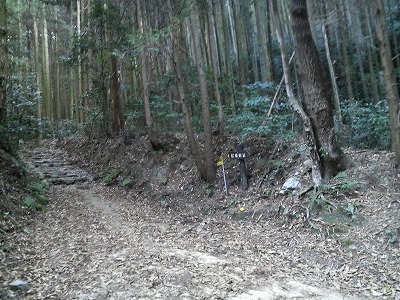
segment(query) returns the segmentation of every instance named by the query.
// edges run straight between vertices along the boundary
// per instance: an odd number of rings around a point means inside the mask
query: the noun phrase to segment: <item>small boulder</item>
[[[29,290],[29,286],[27,282],[20,280],[15,280],[9,284],[10,289],[14,291],[27,291]]]
[[[295,177],[289,177],[285,182],[282,187],[280,191],[281,194],[284,194],[289,191],[292,191],[301,189],[301,183],[299,179]]]

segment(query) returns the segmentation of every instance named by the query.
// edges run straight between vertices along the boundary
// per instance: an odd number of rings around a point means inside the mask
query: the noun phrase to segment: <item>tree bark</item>
[[[49,42],[49,38],[47,22],[46,8],[46,4],[43,4],[42,10],[43,24],[43,58],[42,62],[43,74],[43,86],[44,84],[43,98],[45,105],[45,114],[48,121],[52,122],[54,114],[53,113],[53,108],[51,88],[50,79],[50,63]]]
[[[116,55],[111,54],[111,81],[110,92],[113,103],[113,112],[112,131],[115,136],[122,131],[124,122],[123,117],[122,111],[121,102],[119,91],[120,91],[120,86],[118,76],[118,61]]]
[[[5,126],[6,108],[6,94],[8,61],[7,40],[7,13],[6,0],[0,0],[0,126]]]
[[[297,99],[294,92],[290,69],[290,59],[288,58],[287,49],[286,43],[284,37],[284,33],[282,23],[278,9],[277,0],[272,0],[272,9],[275,15],[274,23],[278,41],[279,42],[282,59],[282,63],[285,83],[285,86],[290,104],[295,112],[299,115],[301,119],[303,124],[306,141],[309,153],[312,163],[312,176],[315,186],[320,186],[322,182],[322,179],[320,167],[320,159],[316,145],[316,140],[312,126],[311,120],[307,115],[300,103]]]
[[[399,94],[396,81],[393,61],[385,17],[384,12],[384,6],[382,0],[376,0],[374,6],[375,4],[376,31],[379,42],[380,57],[382,62],[386,93],[386,97],[389,107],[389,114],[391,130],[391,145],[392,149],[395,153],[395,158],[396,168],[400,168],[400,103]]]
[[[343,123],[342,118],[339,95],[335,72],[334,70],[330,52],[329,42],[327,32],[326,26],[325,23],[322,27],[323,34],[325,47],[329,70],[332,87],[334,96],[333,98],[333,102],[334,106],[337,124],[336,132],[338,133],[342,127]]]
[[[217,42],[216,31],[215,27],[216,25],[212,11],[212,4],[211,0],[207,0],[208,15],[209,29],[210,34],[211,58],[213,70],[214,84],[214,90],[215,98],[217,102],[218,106],[218,132],[222,135],[224,132],[224,118],[223,105],[220,91],[219,76],[218,55]]]
[[[211,124],[211,120],[206,78],[204,67],[204,59],[203,55],[201,51],[201,28],[199,18],[198,11],[194,5],[193,7],[190,23],[193,37],[193,41],[195,50],[195,54],[199,79],[201,100],[202,112],[202,116],[204,132],[204,155],[205,169],[206,173],[204,179],[208,182],[214,182],[216,175],[216,169],[213,162],[212,128]]]
[[[330,91],[328,90],[325,71],[319,56],[319,53],[312,36],[307,10],[307,0],[290,0],[290,11],[294,42],[294,47],[296,54],[296,62],[299,80],[303,95],[303,107],[311,122],[311,127],[314,133],[316,150],[317,149],[320,162],[321,178],[330,178],[350,166],[350,161],[339,146],[337,142],[334,127],[333,110],[330,104]]]
[[[260,51],[260,56],[259,58],[260,64],[261,82],[272,82],[274,79],[274,70],[272,53],[271,46],[271,36],[270,15],[269,2],[265,1],[255,0],[254,3],[257,22],[257,26],[259,29],[258,36],[258,40]]]
[[[142,94],[144,102],[145,114],[145,120],[148,135],[151,141],[153,137],[153,123],[151,111],[149,92],[148,85],[149,87],[148,78],[148,69],[149,65],[148,60],[148,54],[145,45],[142,45],[141,54],[140,53],[141,66],[142,88]],[[137,0],[137,15],[139,26],[139,32],[143,34],[144,32],[144,15],[142,9],[142,5],[140,1],[141,0]]]

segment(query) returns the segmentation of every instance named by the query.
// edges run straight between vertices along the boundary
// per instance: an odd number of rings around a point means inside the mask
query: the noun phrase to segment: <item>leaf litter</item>
[[[32,233],[14,232],[6,241],[14,250],[1,253],[0,278],[4,279],[0,294],[5,299],[250,299],[400,299],[400,254],[398,245],[393,238],[400,226],[399,209],[399,192],[397,179],[391,172],[392,153],[362,151],[349,153],[357,161],[357,167],[347,171],[348,178],[362,183],[360,189],[352,196],[337,194],[335,205],[343,204],[350,212],[364,216],[361,225],[326,223],[317,216],[308,219],[299,207],[305,207],[303,198],[290,195],[263,197],[255,186],[245,193],[231,185],[229,196],[223,193],[223,187],[216,187],[212,197],[207,197],[197,184],[198,180],[192,161],[181,161],[172,167],[164,162],[160,165],[125,149],[125,163],[130,160],[150,168],[153,175],[143,175],[131,189],[98,182],[52,186],[48,196],[51,202],[28,230]],[[29,282],[30,290],[24,294],[8,291],[8,284],[17,278]],[[237,220],[233,217],[241,206],[246,206],[245,218]],[[280,205],[288,207],[288,215],[273,214]],[[303,218],[289,219],[295,207],[304,214]],[[158,184],[160,177],[170,177],[167,184]],[[178,176],[180,168],[185,168],[185,176]],[[91,171],[95,173],[99,164],[92,166]],[[291,165],[294,169],[300,165],[291,161]],[[82,151],[82,144],[75,147]]]

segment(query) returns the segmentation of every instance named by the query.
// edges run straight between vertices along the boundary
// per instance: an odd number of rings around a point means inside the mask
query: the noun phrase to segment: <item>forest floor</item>
[[[248,191],[242,191],[237,184],[237,162],[227,160],[225,166],[228,173],[229,194],[224,192],[221,169],[218,170],[218,185],[205,185],[199,178],[186,146],[181,142],[155,153],[144,138],[137,141],[75,141],[47,142],[26,148],[22,155],[33,167],[39,158],[31,153],[43,153],[71,163],[60,165],[59,169],[72,168],[79,179],[74,182],[55,181],[47,193],[50,203],[27,224],[3,238],[0,255],[0,298],[11,299],[268,299],[400,299],[400,252],[398,239],[400,235],[400,198],[399,179],[394,176],[392,153],[368,151],[347,151],[357,164],[339,178],[327,183],[324,191],[317,194],[307,193],[281,193],[281,186],[286,179],[293,175],[299,176],[305,191],[310,176],[302,153],[281,145],[274,146],[261,139],[248,141],[246,147],[250,154],[247,165],[251,184]],[[25,281],[30,286],[28,291],[11,290],[8,285],[15,280]],[[217,143],[218,156],[230,150],[229,142]],[[62,172],[55,172],[60,176],[74,177]],[[43,165],[36,164],[40,172]]]

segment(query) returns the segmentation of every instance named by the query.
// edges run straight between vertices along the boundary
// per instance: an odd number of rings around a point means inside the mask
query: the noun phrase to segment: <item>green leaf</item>
[[[132,179],[128,178],[126,179],[122,182],[122,186],[127,187],[132,186],[134,182]]]
[[[348,215],[349,213],[352,217],[354,214],[355,209],[353,204],[352,203],[348,203],[347,209]]]

